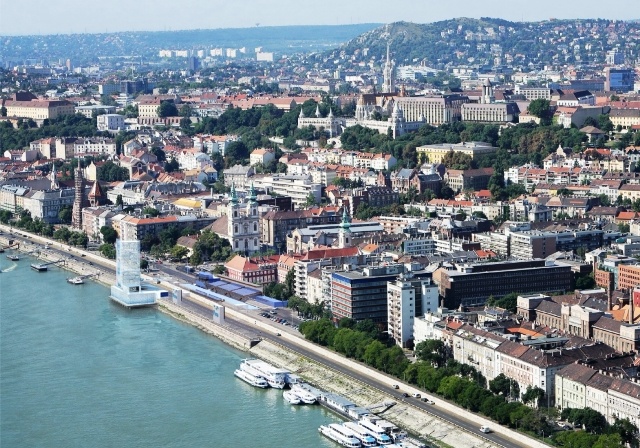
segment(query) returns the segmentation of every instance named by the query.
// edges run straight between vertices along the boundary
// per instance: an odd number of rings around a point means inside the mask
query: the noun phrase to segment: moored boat
[[[317,402],[317,398],[314,394],[307,390],[299,384],[295,384],[291,386],[291,391],[300,398],[301,401],[306,404],[313,404]]]
[[[72,278],[67,278],[67,281],[68,283],[77,285],[80,284],[84,284],[84,281],[82,277],[74,277]]]
[[[261,360],[255,359],[243,359],[240,365],[240,369],[249,373],[255,376],[259,376],[265,379],[270,387],[282,389],[286,386],[286,377],[289,373],[289,371],[283,369],[279,369]]]
[[[8,257],[7,258],[12,261],[19,261],[19,256],[15,254],[10,254],[6,256]]]
[[[295,394],[291,391],[284,391],[283,394],[283,398],[290,403],[290,404],[295,405],[301,404],[301,399]]]
[[[248,372],[237,368],[234,372],[235,376],[241,379],[254,387],[265,388],[269,387],[268,382],[263,378],[259,376],[255,376]]]
[[[343,446],[350,448],[359,448],[362,446],[360,441],[354,436],[353,436],[349,430],[345,430],[345,428],[338,424],[331,424],[327,425],[323,425],[319,427],[319,431],[326,437]]]
[[[347,422],[342,425],[346,428],[352,431],[353,435],[361,441],[363,447],[377,447],[378,444],[375,438],[367,429],[361,426],[355,422]]]

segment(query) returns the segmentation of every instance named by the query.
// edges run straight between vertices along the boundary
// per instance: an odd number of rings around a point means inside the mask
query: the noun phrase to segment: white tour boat
[[[291,391],[284,391],[283,394],[283,398],[290,403],[290,404],[295,405],[301,404],[301,399],[295,394]]]
[[[255,376],[248,372],[237,368],[234,372],[234,375],[255,387],[264,388],[270,387],[269,386],[268,382],[263,378],[259,376]]]
[[[342,425],[346,428],[352,431],[352,432],[361,442],[363,447],[378,447],[378,444],[375,437],[367,429],[355,422],[347,422]]]
[[[286,385],[286,377],[290,372],[287,370],[277,368],[259,359],[243,359],[240,365],[240,369],[253,375],[263,377],[268,383],[273,388],[283,389]]]
[[[291,391],[300,398],[301,401],[306,404],[313,404],[317,402],[317,397],[312,393],[299,384],[295,384],[291,386]]]
[[[319,431],[325,436],[341,445],[345,447],[352,448],[359,448],[362,446],[360,442],[350,431],[345,429],[342,425],[336,424],[330,424],[328,425],[324,425],[319,427]]]

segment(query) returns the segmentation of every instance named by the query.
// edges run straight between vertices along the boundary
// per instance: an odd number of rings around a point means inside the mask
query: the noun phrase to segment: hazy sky
[[[107,0],[98,2],[94,0],[0,0],[0,35],[49,34],[141,30],[170,30],[223,28],[264,26],[318,24],[388,23],[402,20],[423,23],[458,17],[496,17],[514,21],[533,21],[554,18],[587,18],[640,19],[640,0],[574,0],[568,1],[546,0],[315,0]]]

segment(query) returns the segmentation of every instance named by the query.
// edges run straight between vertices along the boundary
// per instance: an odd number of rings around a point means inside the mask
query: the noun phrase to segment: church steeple
[[[349,218],[347,214],[347,207],[343,205],[343,212],[342,221],[339,226],[339,234],[338,238],[339,248],[351,247],[351,229],[350,231],[351,224]]]
[[[230,204],[234,205],[238,204],[238,200],[235,188],[235,185],[232,184],[230,194]]]
[[[387,42],[387,48],[386,61],[384,65],[383,72],[383,82],[382,93],[396,93],[395,84],[395,68],[393,63],[390,58],[390,46]]]
[[[321,114],[319,109],[319,105],[318,103],[315,113],[316,118],[320,118],[321,116]]]
[[[257,196],[255,193],[254,185],[252,181],[251,183],[250,190],[248,198],[250,203],[255,203],[257,200]]]
[[[55,164],[56,163],[52,162],[52,170],[50,174],[50,183],[51,181],[50,188],[51,190],[55,190],[59,189],[59,185],[57,181],[57,174]]]

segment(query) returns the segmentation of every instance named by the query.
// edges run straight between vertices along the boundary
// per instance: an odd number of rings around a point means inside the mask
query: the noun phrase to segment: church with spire
[[[244,203],[239,200],[234,186],[231,187],[230,198],[227,208],[227,231],[225,236],[229,241],[234,252],[238,252],[250,255],[260,251],[260,230],[257,197],[252,183],[247,197]]]

